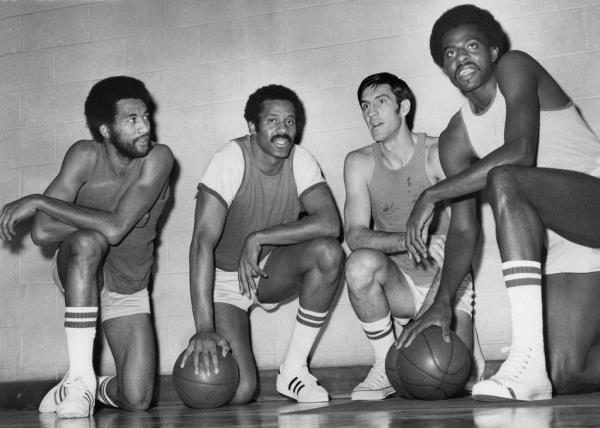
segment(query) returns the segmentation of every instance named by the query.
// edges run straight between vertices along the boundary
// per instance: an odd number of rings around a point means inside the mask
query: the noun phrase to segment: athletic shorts
[[[101,290],[99,298],[100,302],[100,316],[102,322],[114,318],[142,313],[146,313],[150,314],[150,306],[148,290],[145,288],[133,294],[122,294],[111,291],[105,286]],[[58,251],[53,257],[52,266],[52,274],[54,282],[64,295],[64,288],[62,285],[58,271],[57,262]]]
[[[411,291],[414,300],[415,312],[414,317],[404,318],[398,318],[394,317],[394,322],[397,329],[405,325],[416,316],[422,305],[428,292],[430,287],[416,286],[410,275],[399,268],[400,271],[404,277]],[[473,284],[470,275],[468,275],[459,287],[456,294],[454,308],[455,310],[464,312],[471,316],[473,307]]]
[[[587,247],[576,244],[564,238],[551,230],[546,230],[546,243],[547,253],[544,265],[544,274],[548,275],[559,273],[587,273],[600,271],[600,249]]]
[[[280,305],[277,303],[268,304],[259,302],[253,291],[251,296],[242,295],[240,291],[240,283],[237,271],[230,272],[216,268],[213,295],[213,301],[216,303],[226,303],[237,307],[247,312],[252,306],[257,305],[268,311],[274,310]],[[259,262],[259,267],[263,269],[271,253],[269,253]],[[257,288],[261,277],[256,277],[255,282]]]

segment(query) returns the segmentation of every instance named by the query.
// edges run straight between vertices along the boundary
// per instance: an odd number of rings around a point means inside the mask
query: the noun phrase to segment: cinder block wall
[[[84,125],[83,102],[93,82],[110,75],[130,74],[144,81],[158,102],[158,139],[173,148],[179,168],[174,204],[160,239],[153,295],[162,374],[170,373],[174,361],[194,330],[189,302],[187,253],[192,228],[195,188],[212,154],[226,141],[247,132],[241,111],[249,94],[266,83],[281,83],[296,90],[306,105],[308,120],[304,142],[320,162],[341,209],[344,199],[342,168],[346,153],[370,142],[354,95],[360,79],[374,72],[391,71],[405,79],[414,90],[418,101],[415,129],[437,136],[463,100],[429,58],[428,34],[436,18],[457,0],[140,0],[93,2],[70,0],[0,0],[0,205],[28,193],[42,192],[58,170],[65,151],[75,140],[90,137]],[[0,381],[59,377],[67,365],[63,327],[64,301],[51,282],[49,253],[34,246],[24,228],[18,241],[0,247]],[[490,9],[502,21],[515,47],[529,51],[551,71],[572,96],[594,129],[600,131],[600,75],[600,0],[476,0],[476,4]],[[344,292],[314,353],[313,366],[368,364],[372,355]],[[482,261],[488,276],[477,276],[477,324],[487,358],[502,358],[499,349],[511,340],[504,293],[493,259]],[[260,369],[276,368],[284,355],[297,304],[292,302],[273,314],[256,309],[252,314],[254,346]],[[102,360],[105,372],[115,370],[106,348]],[[481,245],[493,247],[493,235]]]

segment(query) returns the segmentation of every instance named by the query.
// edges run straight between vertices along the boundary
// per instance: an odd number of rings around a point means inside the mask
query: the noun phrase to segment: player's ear
[[[409,113],[411,108],[411,105],[410,100],[406,99],[405,99],[401,101],[400,106],[400,114],[402,117],[406,117]]]
[[[105,124],[103,124],[99,126],[99,131],[103,138],[107,140],[110,139],[111,134],[109,126]]]
[[[499,56],[499,50],[497,47],[493,46],[491,48],[491,56],[492,60],[494,63],[498,60]]]
[[[257,131],[256,127],[254,123],[250,121],[247,122],[250,134],[256,134],[257,132]]]

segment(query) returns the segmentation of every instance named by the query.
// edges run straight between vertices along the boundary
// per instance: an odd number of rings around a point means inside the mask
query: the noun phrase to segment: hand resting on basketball
[[[222,356],[225,356],[231,349],[227,340],[214,331],[201,331],[195,333],[190,340],[184,356],[181,362],[182,369],[190,356],[193,358],[194,374],[198,375],[201,369],[207,377],[213,373],[219,373],[219,368],[217,352],[217,346],[222,347]]]
[[[446,342],[450,342],[450,336],[452,313],[451,307],[449,305],[434,301],[428,309],[404,327],[401,335],[396,341],[394,345],[397,348],[406,347],[410,345],[416,336],[424,330],[433,325],[439,326],[442,331],[443,340]]]

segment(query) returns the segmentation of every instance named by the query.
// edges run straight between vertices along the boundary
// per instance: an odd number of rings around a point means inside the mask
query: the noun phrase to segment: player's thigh
[[[389,256],[385,258],[387,261],[385,269],[382,274],[382,279],[383,289],[388,301],[392,315],[397,318],[411,318],[415,316],[418,309],[416,306],[415,298],[413,290],[408,281],[410,281]]]
[[[151,399],[154,382],[156,359],[156,349],[155,334],[149,313],[138,313],[109,319],[104,321],[102,325],[109,345],[115,361],[120,391],[123,398],[131,402],[139,402]]]
[[[560,234],[566,238],[579,244],[594,247],[600,247],[600,196],[600,179],[586,174],[570,171],[546,168],[531,168],[513,167],[521,191],[525,193],[529,203],[534,206],[544,225]]]
[[[248,312],[231,304],[214,302],[215,320],[215,326],[217,333],[224,337],[228,342],[239,369],[240,379],[238,390],[235,398],[244,401],[250,400],[256,389],[257,370],[251,344],[249,316]]]
[[[561,273],[545,276],[544,296],[547,339],[551,372],[578,371],[585,367],[588,353],[597,336],[600,325],[600,271],[591,273]]]
[[[269,277],[260,279],[258,285],[258,296],[260,301],[264,303],[276,303],[295,295],[299,290],[309,272],[318,276],[324,282],[332,282],[341,275],[344,255],[340,245],[334,238],[318,238],[297,244],[277,247],[271,252],[264,268]]]

